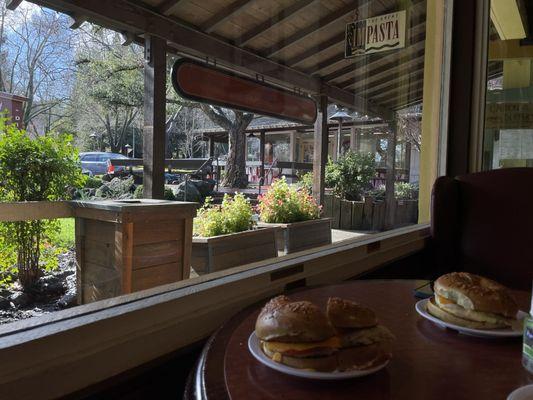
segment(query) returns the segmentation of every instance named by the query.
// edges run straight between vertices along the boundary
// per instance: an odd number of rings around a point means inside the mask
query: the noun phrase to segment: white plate
[[[525,386],[519,388],[514,391],[508,396],[507,400],[524,400],[533,399],[533,384]]]
[[[256,359],[263,364],[273,369],[286,374],[298,377],[321,380],[340,380],[360,377],[372,374],[386,367],[389,362],[389,359],[383,364],[368,370],[360,370],[341,372],[322,372],[312,371],[294,368],[274,361],[265,355],[261,348],[260,341],[253,331],[249,338],[248,343],[249,350]]]
[[[523,333],[522,329],[518,330],[514,330],[510,328],[485,330],[475,329],[464,327],[446,322],[430,314],[427,310],[427,303],[431,299],[424,299],[417,302],[415,306],[416,311],[423,317],[444,328],[447,328],[455,330],[463,334],[480,337],[489,338],[521,337]],[[520,310],[517,315],[518,320],[522,320],[527,314]]]

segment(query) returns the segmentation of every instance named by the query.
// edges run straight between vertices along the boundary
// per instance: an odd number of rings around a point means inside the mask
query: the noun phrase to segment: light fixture
[[[341,154],[342,142],[341,143],[342,137],[342,122],[347,121],[354,119],[341,107],[337,106],[337,110],[330,118],[330,119],[338,122],[337,143],[336,150],[335,159],[339,158]],[[356,111],[356,115],[358,115],[357,113]]]

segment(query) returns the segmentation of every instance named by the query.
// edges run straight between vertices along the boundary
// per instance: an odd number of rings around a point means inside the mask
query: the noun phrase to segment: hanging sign
[[[345,48],[345,58],[350,58],[384,51],[405,48],[406,10],[352,22],[346,25]]]
[[[317,115],[317,107],[315,101],[310,97],[301,95],[248,78],[233,74],[222,69],[186,59],[179,59],[173,66],[171,76],[173,87],[181,97],[218,106],[264,115],[305,124],[313,124]]]

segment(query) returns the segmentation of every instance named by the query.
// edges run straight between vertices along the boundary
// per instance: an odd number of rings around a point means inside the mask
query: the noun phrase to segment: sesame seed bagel
[[[518,307],[515,301],[509,293],[506,287],[492,280],[473,274],[462,272],[454,272],[442,276],[435,281],[434,290],[436,294],[468,310],[472,310],[485,312],[502,315],[508,318],[515,318],[518,311]]]
[[[292,302],[285,296],[278,296],[270,301],[264,306],[257,319],[255,327],[255,332],[259,339],[267,341],[288,342],[319,342],[330,338],[335,335],[335,331],[324,313],[319,307],[308,301],[300,301]]]
[[[328,298],[327,307],[327,316],[335,328],[365,328],[372,327],[377,325],[377,318],[375,312],[369,308],[352,301],[335,297]]]

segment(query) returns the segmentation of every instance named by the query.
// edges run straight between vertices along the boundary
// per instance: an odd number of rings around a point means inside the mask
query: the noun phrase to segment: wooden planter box
[[[275,227],[279,228],[277,235],[277,249],[280,254],[288,254],[303,250],[320,246],[330,244],[332,240],[331,231],[331,218],[323,218],[319,219],[285,224],[280,224],[259,222],[259,226],[266,227]]]
[[[191,264],[196,273],[200,275],[263,260],[277,256],[276,237],[277,228],[260,228],[260,229],[245,231],[232,234],[209,237],[193,237],[192,242],[192,259]]]
[[[138,200],[134,201],[86,201],[72,202],[74,208],[76,229],[76,249],[78,265],[77,278],[78,303],[83,304],[182,280],[189,278],[192,235],[192,221],[196,213],[197,203],[192,203],[158,200]]]
[[[384,229],[385,221],[385,202],[381,200],[376,200],[370,197],[365,198],[364,201],[348,201],[332,195],[325,195],[324,208],[324,215],[332,219],[332,229],[358,230],[379,231]],[[418,200],[397,200],[395,204],[395,227],[417,223],[418,217]]]

